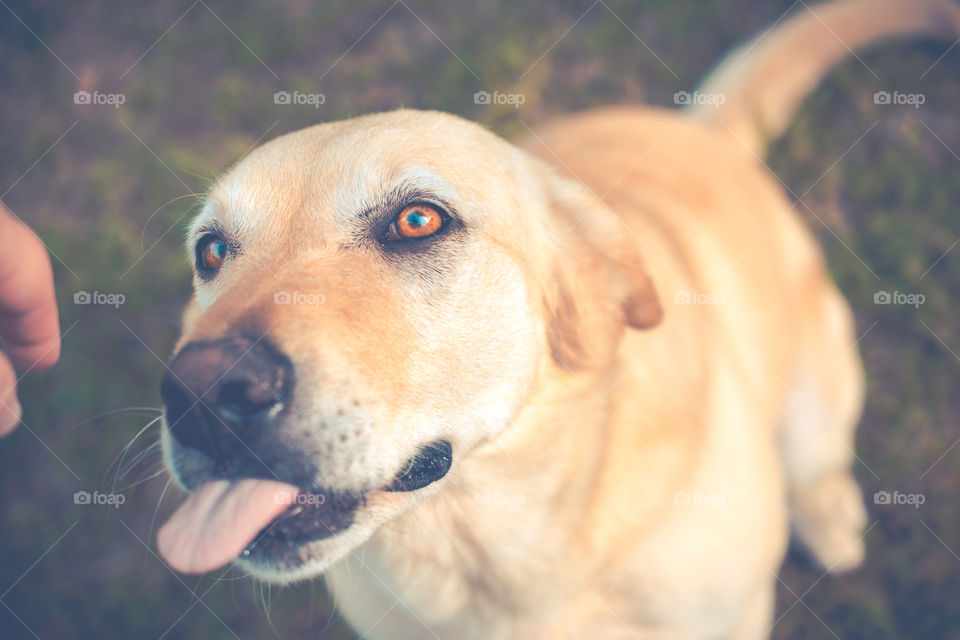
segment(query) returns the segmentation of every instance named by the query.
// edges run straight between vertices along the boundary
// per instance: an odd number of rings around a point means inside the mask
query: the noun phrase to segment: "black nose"
[[[183,445],[202,451],[218,461],[227,461],[237,457],[247,457],[264,428],[288,406],[293,385],[292,363],[264,337],[231,336],[216,340],[192,342],[183,347],[170,364],[161,386],[162,397],[166,408],[167,423],[173,436]]]

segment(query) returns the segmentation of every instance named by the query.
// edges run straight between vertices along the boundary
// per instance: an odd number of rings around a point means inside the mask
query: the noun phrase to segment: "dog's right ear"
[[[653,283],[641,261],[636,243],[623,221],[598,198],[581,185],[551,173],[546,179],[551,214],[546,235],[552,241],[551,271],[545,284],[544,301],[547,313],[547,337],[553,359],[564,368],[571,370],[602,366],[613,358],[625,328],[646,329],[656,326],[661,321],[662,311]]]

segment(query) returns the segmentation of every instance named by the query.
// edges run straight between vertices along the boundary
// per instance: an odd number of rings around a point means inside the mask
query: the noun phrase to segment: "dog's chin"
[[[345,530],[333,536],[318,540],[299,543],[282,549],[275,548],[268,551],[254,544],[237,559],[236,564],[242,571],[260,580],[274,584],[283,585],[315,578],[321,575],[337,562],[368,540],[378,528],[375,524],[357,522]]]
[[[439,490],[452,464],[452,450],[448,441],[438,440],[420,448],[389,483],[377,489],[362,491],[351,491],[324,489],[300,490],[294,495],[286,498],[288,506],[257,533],[236,559],[236,564],[250,575],[271,583],[284,584],[316,577],[366,541],[379,527]],[[185,486],[182,476],[174,469],[173,476]],[[203,482],[192,482],[190,488],[195,489]]]
[[[289,527],[296,527],[296,533],[270,534],[285,526],[276,521],[264,529],[236,561],[237,566],[243,571],[260,580],[280,585],[311,579],[321,575],[337,562],[362,545],[377,532],[379,528],[441,490],[445,481],[438,481],[423,489],[411,492],[398,492],[385,489],[366,494],[361,503],[350,515],[350,523],[332,534],[321,534],[319,539],[309,539],[309,532],[298,538],[300,532],[310,527],[293,524],[296,516],[288,523]]]

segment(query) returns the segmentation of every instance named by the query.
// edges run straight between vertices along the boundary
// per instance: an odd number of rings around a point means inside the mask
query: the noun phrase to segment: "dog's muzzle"
[[[222,339],[190,342],[172,359],[161,388],[170,436],[182,447],[202,453],[212,465],[202,478],[180,478],[194,494],[168,524],[163,539],[168,559],[189,572],[208,571],[242,550],[242,557],[255,562],[290,562],[302,545],[336,535],[352,526],[357,514],[374,491],[407,492],[419,490],[443,478],[452,466],[452,446],[447,440],[437,440],[421,447],[387,485],[371,491],[342,491],[314,485],[317,469],[309,454],[283,438],[284,419],[293,401],[294,367],[291,361],[265,337],[228,336]],[[260,493],[272,487],[279,489],[287,507],[265,500]],[[222,524],[238,512],[229,505],[238,504],[247,517]],[[244,527],[249,528],[238,542],[230,536]],[[218,537],[231,543],[230,549],[218,549]]]
[[[294,385],[292,362],[264,337],[254,338],[233,336],[216,340],[191,342],[184,347],[171,362],[161,387],[168,426],[173,437],[182,445],[203,452],[214,462],[218,477],[271,477],[270,469],[263,469],[264,463],[255,453],[267,430],[287,411]]]

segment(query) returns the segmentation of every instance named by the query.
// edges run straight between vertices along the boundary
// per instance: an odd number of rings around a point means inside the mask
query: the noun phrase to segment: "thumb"
[[[21,416],[21,407],[16,396],[16,375],[12,365],[4,353],[0,351],[0,437],[7,435],[19,424]]]

